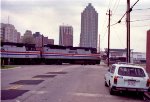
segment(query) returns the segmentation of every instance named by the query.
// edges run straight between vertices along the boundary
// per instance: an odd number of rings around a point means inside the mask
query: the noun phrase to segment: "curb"
[[[3,69],[0,70],[11,70],[20,68],[22,67],[14,67],[13,68]]]

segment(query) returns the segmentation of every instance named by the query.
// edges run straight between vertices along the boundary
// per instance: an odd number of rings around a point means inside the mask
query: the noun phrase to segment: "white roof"
[[[136,68],[140,68],[145,69],[142,67],[137,65],[125,64],[112,64],[119,67],[129,67]]]

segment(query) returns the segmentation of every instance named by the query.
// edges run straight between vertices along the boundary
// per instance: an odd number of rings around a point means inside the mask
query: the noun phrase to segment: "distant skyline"
[[[102,49],[107,48],[107,33],[108,17],[106,14],[109,8],[112,10],[111,23],[112,24],[116,23],[122,16],[125,13],[126,9],[126,0],[72,0],[2,0],[1,3],[1,22],[4,23],[8,23],[8,15],[9,17],[9,23],[14,25],[17,30],[17,31],[21,32],[21,36],[22,35],[24,34],[26,30],[30,30],[34,33],[35,32],[39,32],[45,36],[47,36],[50,38],[55,40],[55,44],[59,44],[59,25],[65,24],[72,25],[74,29],[73,42],[74,40],[74,46],[78,46],[80,41],[81,25],[81,13],[88,4],[88,3],[92,3],[99,15],[98,27],[98,34],[100,34],[100,45]],[[133,50],[136,51],[146,52],[146,34],[148,29],[149,31],[150,27],[150,20],[145,20],[150,18],[150,9],[145,8],[149,8],[150,2],[150,0],[139,0],[139,1],[135,6],[132,12],[131,13],[131,21],[138,20],[142,20],[144,21],[141,21],[131,22],[131,49],[135,49]],[[124,17],[121,24],[118,24],[114,26],[111,26],[111,41],[110,48],[126,48],[126,27],[125,22],[124,22],[126,17]],[[138,0],[131,0],[131,5],[132,5]],[[141,10],[134,10],[136,9],[143,9]],[[118,6],[116,5],[119,4]]]
[[[90,47],[98,49],[100,47],[96,46],[99,44],[97,44],[98,40],[98,14],[96,10],[90,2],[86,7],[81,14],[81,26],[80,41],[80,47]]]

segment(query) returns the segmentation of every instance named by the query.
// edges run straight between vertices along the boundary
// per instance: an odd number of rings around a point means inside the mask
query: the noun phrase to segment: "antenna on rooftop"
[[[8,17],[8,25],[9,23],[9,15]]]

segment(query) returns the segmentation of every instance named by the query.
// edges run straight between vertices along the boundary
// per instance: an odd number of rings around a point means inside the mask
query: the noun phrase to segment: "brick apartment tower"
[[[98,34],[98,14],[94,7],[93,7],[91,3],[89,3],[81,14],[81,27],[80,42],[80,47],[88,47],[97,48]]]
[[[73,46],[73,27],[71,26],[65,25],[63,25],[59,27],[59,45],[66,46]]]
[[[147,45],[146,58],[146,69],[150,74],[150,30],[148,30],[147,33]]]

